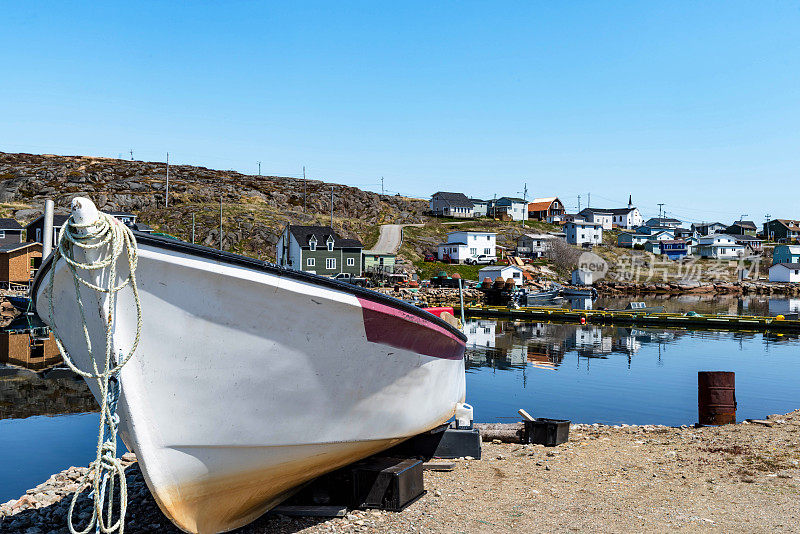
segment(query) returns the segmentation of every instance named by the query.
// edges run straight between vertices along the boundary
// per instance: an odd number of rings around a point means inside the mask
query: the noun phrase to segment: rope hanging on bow
[[[142,325],[142,313],[135,272],[137,265],[137,245],[132,231],[117,219],[98,211],[98,220],[79,224],[73,214],[59,232],[57,247],[54,251],[48,286],[50,326],[64,361],[73,371],[86,379],[96,380],[100,393],[100,426],[95,460],[90,464],[89,472],[79,481],[80,489],[74,495],[69,509],[68,526],[71,534],[88,534],[93,527],[96,533],[107,534],[116,531],[123,534],[127,502],[127,488],[123,465],[117,457],[117,430],[119,419],[116,410],[120,392],[118,377],[120,371],[133,355],[139,343]],[[54,280],[57,263],[62,259],[71,271],[84,339],[92,371],[86,371],[78,368],[62,344],[55,321],[54,306]],[[101,294],[107,294],[108,314],[104,317],[105,341],[104,367],[98,367],[96,355],[89,333],[81,292],[81,285]],[[127,286],[132,289],[136,310],[136,332],[129,352],[115,355],[113,337],[116,318],[117,294]],[[73,512],[78,498],[87,484],[92,485],[93,511],[90,521],[83,530],[76,530],[73,521]],[[117,286],[117,264],[125,250],[130,274]],[[115,485],[119,484],[119,508],[117,520],[113,521]],[[95,261],[79,260],[74,255],[80,249],[84,256],[98,256]],[[95,284],[86,279],[93,276],[103,285]]]

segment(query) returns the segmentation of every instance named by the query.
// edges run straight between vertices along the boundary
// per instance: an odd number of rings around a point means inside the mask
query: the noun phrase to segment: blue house
[[[800,263],[800,245],[787,245],[775,245],[773,253],[773,265],[781,263]]]
[[[686,242],[682,240],[660,240],[662,241],[650,240],[645,245],[645,249],[655,254],[666,255],[671,261],[685,257],[688,253],[688,248]]]

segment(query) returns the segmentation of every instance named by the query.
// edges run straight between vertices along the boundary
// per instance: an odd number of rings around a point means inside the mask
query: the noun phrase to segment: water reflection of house
[[[14,365],[37,371],[42,370],[62,362],[61,356],[52,333],[43,325],[35,325],[31,328],[30,320],[26,316],[21,316],[14,321],[0,332],[0,364]]]
[[[775,298],[777,299],[769,298],[769,314],[774,316],[779,314],[796,313],[800,312],[800,298]]]
[[[576,349],[583,354],[584,352],[596,355],[601,354],[608,354],[612,352],[613,344],[612,336],[604,335],[602,327],[593,326],[581,326],[576,328],[570,341],[571,347]]]
[[[470,346],[491,347],[495,347],[496,328],[497,324],[495,320],[476,320],[472,321],[467,321],[465,327],[465,332],[467,336],[467,344]]]

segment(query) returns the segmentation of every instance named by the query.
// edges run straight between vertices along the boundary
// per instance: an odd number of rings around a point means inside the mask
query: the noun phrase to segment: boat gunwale
[[[134,231],[137,243],[192,255],[287,278],[337,290],[380,303],[411,314],[444,328],[466,344],[467,338],[464,333],[439,317],[423,309],[390,296],[363,287],[315,274],[286,268],[266,261],[186,242],[172,238],[157,236],[142,232]],[[37,295],[41,282],[52,265],[53,253],[42,262],[37,272],[30,290],[30,296],[32,300],[32,310],[37,308]]]

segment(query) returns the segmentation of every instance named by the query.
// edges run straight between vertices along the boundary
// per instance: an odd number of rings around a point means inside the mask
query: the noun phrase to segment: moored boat
[[[223,532],[245,525],[291,494],[301,483],[390,447],[450,419],[465,396],[464,355],[466,336],[443,320],[419,308],[370,290],[307,273],[285,269],[265,262],[162,237],[136,233],[138,297],[141,304],[141,332],[135,354],[119,372],[119,431],[127,447],[137,454],[147,484],[164,513],[181,529],[191,532]],[[64,261],[53,262],[52,256],[41,266],[32,290],[35,308],[46,324],[53,325],[71,359],[84,370],[103,357],[96,348],[92,357],[86,347],[72,272]],[[128,287],[118,292],[113,310],[109,310],[109,296],[79,285],[89,337],[94,347],[104,346],[108,313],[115,312],[112,331],[114,355],[129,351],[138,335],[135,297]],[[128,266],[118,265],[118,283],[129,277]],[[102,401],[97,382],[87,380],[95,396]],[[103,271],[91,278],[98,284],[109,271]],[[90,263],[98,260],[91,251],[84,253]],[[48,287],[52,276],[52,315]]]

